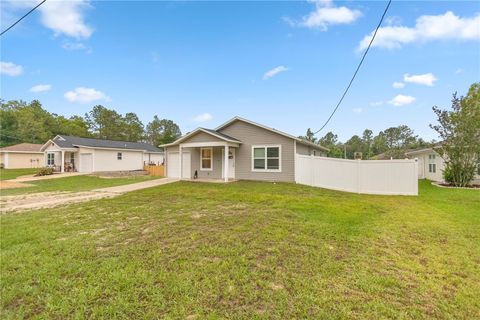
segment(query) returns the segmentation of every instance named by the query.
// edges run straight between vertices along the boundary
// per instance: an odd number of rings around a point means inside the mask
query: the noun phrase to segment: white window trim
[[[47,155],[47,166],[54,166],[55,164],[55,153],[53,152],[48,152]],[[50,158],[49,160],[50,156],[53,163],[50,163]]]
[[[200,148],[200,171],[213,171],[213,149],[212,147],[209,147],[205,148]],[[210,158],[211,167],[209,168],[203,168],[202,155],[202,150],[210,150],[211,157]],[[204,158],[207,159],[209,158]]]
[[[251,156],[251,171],[254,172],[282,172],[282,147],[283,146],[274,144],[270,145],[266,144],[268,145],[252,145]],[[267,152],[266,148],[273,148],[278,146],[279,150],[279,155],[278,160],[279,158],[279,169],[267,169]],[[265,169],[255,169],[254,166],[254,149],[256,148],[265,148]]]
[[[117,160],[123,160],[123,152],[117,152]]]

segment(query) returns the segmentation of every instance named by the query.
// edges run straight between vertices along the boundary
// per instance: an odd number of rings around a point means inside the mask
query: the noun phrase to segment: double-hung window
[[[117,160],[122,160],[123,159],[123,155],[122,152],[118,152],[117,155]]]
[[[211,148],[201,148],[200,151],[200,170],[205,171],[209,171],[213,170],[213,149]]]
[[[47,153],[47,164],[48,166],[52,166],[56,163],[53,162],[55,162],[55,158],[54,153]]]
[[[267,146],[252,146],[252,171],[273,172],[281,172],[281,147],[278,145]]]
[[[429,172],[432,173],[436,173],[436,156],[434,155],[429,155]]]

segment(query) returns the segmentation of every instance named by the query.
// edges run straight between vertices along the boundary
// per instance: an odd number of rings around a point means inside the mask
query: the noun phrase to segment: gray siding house
[[[190,179],[221,179],[226,182],[230,180],[250,180],[295,182],[295,155],[325,156],[328,149],[318,145],[266,126],[239,117],[235,117],[215,129],[199,128],[183,136],[174,142],[159,146],[164,148],[166,157],[166,168],[167,176],[171,178]]]

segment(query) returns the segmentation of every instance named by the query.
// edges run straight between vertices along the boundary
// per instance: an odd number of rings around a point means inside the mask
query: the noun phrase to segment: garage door
[[[179,152],[167,152],[167,177],[172,178],[179,178]],[[189,152],[182,152],[183,162],[183,170],[182,178],[187,179],[191,179],[191,157]]]
[[[84,154],[80,154],[80,161],[79,172],[92,172],[93,170],[93,155],[90,153],[82,153]]]

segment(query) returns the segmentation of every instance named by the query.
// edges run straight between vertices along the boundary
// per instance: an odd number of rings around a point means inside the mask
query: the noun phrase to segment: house
[[[445,161],[441,156],[435,149],[439,149],[439,145],[433,147],[420,149],[406,152],[407,157],[413,159],[417,159],[418,163],[418,179],[426,179],[438,182],[444,182],[443,171],[445,167]],[[480,161],[477,167],[476,175],[473,181],[474,184],[480,184]]]
[[[166,156],[166,168],[167,176],[172,178],[191,179],[197,178],[204,179],[221,179],[226,182],[230,180],[251,180],[274,181],[295,182],[295,155],[325,156],[328,149],[321,146],[269,127],[239,117],[235,117],[215,129],[199,128],[183,136],[174,142],[160,146],[164,148]]]
[[[55,167],[56,170],[62,172],[68,171],[89,172],[114,171],[124,171],[139,170],[143,169],[144,164],[163,164],[163,152],[155,146],[146,143],[85,138],[61,135],[58,135],[44,144],[41,149],[44,153],[44,165],[50,167]]]
[[[43,166],[43,153],[41,150],[42,144],[22,143],[6,147],[0,148],[0,158],[1,164],[4,168],[8,169],[29,168],[37,168]]]

